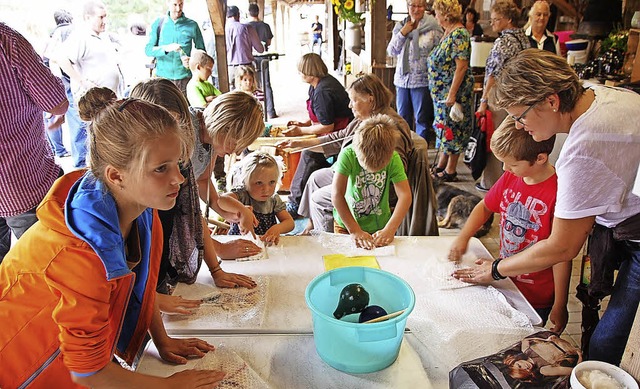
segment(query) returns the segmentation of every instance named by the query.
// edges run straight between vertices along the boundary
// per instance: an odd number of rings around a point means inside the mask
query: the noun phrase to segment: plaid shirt
[[[7,217],[21,214],[37,206],[58,176],[59,168],[55,163],[52,151],[47,141],[43,123],[43,111],[48,111],[57,106],[66,99],[65,90],[59,78],[55,77],[43,63],[41,59],[24,37],[4,23],[0,23],[0,98],[0,217]]]

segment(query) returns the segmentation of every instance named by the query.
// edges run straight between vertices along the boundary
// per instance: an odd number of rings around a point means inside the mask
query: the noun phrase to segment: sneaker
[[[296,219],[300,217],[301,216],[297,213],[298,207],[298,205],[292,202],[287,202],[286,205],[286,209],[292,217],[294,219]]]
[[[269,119],[274,119],[279,117],[279,115],[277,115],[274,111],[273,113],[269,113],[268,116]]]
[[[481,192],[488,192],[489,190],[488,188],[484,188],[480,183],[476,183],[475,186],[476,190],[480,191]]]

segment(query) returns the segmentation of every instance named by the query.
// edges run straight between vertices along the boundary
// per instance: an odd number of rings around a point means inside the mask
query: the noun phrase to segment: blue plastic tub
[[[332,367],[348,373],[368,373],[381,370],[392,364],[397,358],[402,340],[407,318],[415,306],[415,297],[412,289],[404,280],[386,271],[365,267],[345,267],[326,272],[316,277],[306,288],[305,297],[308,306],[312,313],[315,346],[319,356]],[[359,314],[348,315],[339,320],[334,318],[333,313],[336,308],[342,288],[351,283],[361,283],[370,295],[369,305],[380,305],[390,314],[405,309],[401,315],[383,322],[365,324],[358,323]]]

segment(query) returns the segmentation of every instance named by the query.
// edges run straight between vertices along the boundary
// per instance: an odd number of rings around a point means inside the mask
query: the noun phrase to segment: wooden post
[[[226,19],[226,7],[222,0],[206,0],[210,19],[215,36],[216,55],[217,61],[216,65],[218,70],[218,79],[220,91],[224,93],[229,91],[229,79],[227,63],[226,51],[225,25]]]

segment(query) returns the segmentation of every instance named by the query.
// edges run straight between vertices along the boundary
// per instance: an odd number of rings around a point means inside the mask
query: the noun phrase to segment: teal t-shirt
[[[218,96],[222,94],[213,84],[207,81],[198,81],[193,77],[188,83],[186,88],[187,94],[187,98],[190,106],[195,107],[199,107],[204,108],[207,104],[205,97],[209,96]]]
[[[351,145],[346,147],[340,152],[337,160],[333,167],[334,171],[349,177],[345,195],[345,199],[353,216],[361,228],[368,233],[373,233],[383,229],[391,217],[389,202],[389,194],[391,183],[396,183],[408,179],[399,155],[395,150],[390,161],[382,170],[375,172],[368,172],[362,168]],[[334,219],[340,226],[345,227],[335,208],[333,209]]]

